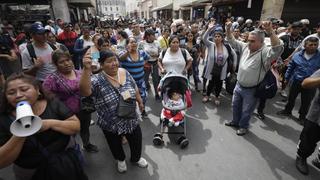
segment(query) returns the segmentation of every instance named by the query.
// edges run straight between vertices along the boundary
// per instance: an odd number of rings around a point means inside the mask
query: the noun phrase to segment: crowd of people
[[[192,87],[195,93],[203,93],[202,103],[213,101],[217,108],[222,103],[221,92],[224,87],[231,87],[233,120],[224,122],[226,126],[236,127],[236,135],[243,136],[248,132],[251,117],[257,107],[257,117],[262,120],[265,118],[264,109],[268,99],[273,97],[270,87],[275,86],[275,93],[278,89],[280,94],[287,103],[284,109],[276,113],[282,116],[291,116],[297,96],[301,93],[301,105],[299,111],[299,121],[303,126],[297,151],[296,166],[301,173],[308,174],[308,165],[306,160],[314,151],[320,139],[320,96],[315,90],[320,87],[320,23],[316,26],[314,34],[309,21],[304,19],[286,24],[281,20],[272,17],[266,21],[255,21],[239,17],[235,19],[231,18],[224,22],[217,23],[214,18],[192,22],[180,20],[169,22],[150,21],[142,24],[138,20],[112,25],[100,24],[98,28],[88,24],[71,24],[59,19],[57,21],[49,20],[44,25],[41,21],[19,27],[13,27],[6,21],[1,24],[0,47],[0,88],[2,97],[0,113],[0,169],[12,164],[16,179],[44,179],[50,174],[57,178],[80,179],[88,179],[82,168],[83,158],[79,146],[74,137],[79,132],[83,150],[92,153],[98,152],[99,148],[90,139],[91,113],[97,113],[97,124],[102,130],[113,156],[117,163],[117,170],[121,173],[127,171],[126,158],[122,145],[128,142],[131,152],[131,162],[142,168],[147,168],[148,162],[141,156],[142,144],[142,135],[139,118],[146,118],[148,114],[145,109],[148,98],[154,98],[148,94],[153,94],[156,101],[160,103],[161,98],[157,92],[162,75],[173,72],[184,75],[189,79],[193,79]],[[10,125],[16,118],[16,104],[21,101],[29,101],[35,115],[41,117],[43,124],[40,131],[29,137],[17,137],[10,132]],[[320,169],[320,151],[317,158],[312,161],[313,165]],[[54,158],[64,158],[68,165],[60,165]],[[205,64],[201,75],[199,68],[200,63]],[[174,94],[174,100],[179,100],[181,95]],[[270,84],[270,79],[275,79],[276,83]]]

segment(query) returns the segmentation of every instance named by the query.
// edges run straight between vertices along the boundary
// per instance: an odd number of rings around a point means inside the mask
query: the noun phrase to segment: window
[[[116,7],[116,11],[119,11],[118,7]]]
[[[108,9],[109,8],[105,7],[105,11],[108,11]]]
[[[110,11],[112,11],[112,7],[110,7]]]

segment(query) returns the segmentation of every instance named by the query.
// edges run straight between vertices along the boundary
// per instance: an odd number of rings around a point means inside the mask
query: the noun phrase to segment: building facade
[[[97,10],[98,12],[96,13],[100,16],[106,16],[110,18],[118,18],[121,16],[126,16],[126,4],[125,0],[98,0],[97,5],[98,3]]]
[[[140,17],[139,14],[140,11],[139,6],[139,0],[129,0],[131,1],[127,1],[126,4],[126,15],[131,18],[136,18]]]

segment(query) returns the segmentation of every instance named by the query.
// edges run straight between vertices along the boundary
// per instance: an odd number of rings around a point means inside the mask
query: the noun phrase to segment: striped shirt
[[[122,67],[128,71],[134,79],[136,81],[138,81],[144,78],[144,63],[150,59],[150,57],[145,51],[139,50],[139,57],[138,61],[133,61],[129,54],[126,60],[122,61],[121,62],[121,67]]]

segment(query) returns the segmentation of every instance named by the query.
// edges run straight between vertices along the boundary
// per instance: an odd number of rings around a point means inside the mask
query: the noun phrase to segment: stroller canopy
[[[169,72],[161,79],[160,86],[161,92],[164,93],[169,89],[172,90],[176,90],[174,91],[178,92],[183,95],[186,91],[188,88],[188,81],[187,77],[181,74],[173,72]]]

